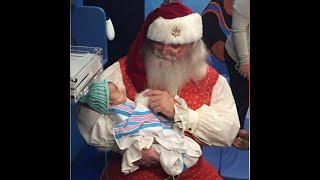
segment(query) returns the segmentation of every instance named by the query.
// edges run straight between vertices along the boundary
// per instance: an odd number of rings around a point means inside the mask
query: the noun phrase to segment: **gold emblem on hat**
[[[176,26],[174,26],[171,31],[171,34],[175,37],[180,36],[181,32],[180,28]]]

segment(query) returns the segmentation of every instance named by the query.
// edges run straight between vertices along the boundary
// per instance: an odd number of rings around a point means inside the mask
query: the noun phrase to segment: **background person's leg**
[[[248,150],[249,148],[249,134],[247,130],[244,127],[245,120],[248,109],[249,103],[249,81],[238,73],[238,72],[235,67],[236,63],[228,54],[226,50],[225,51],[225,60],[229,74],[230,81],[230,85],[234,98],[237,108],[240,124],[240,130],[237,137],[234,142],[233,144],[236,148]]]

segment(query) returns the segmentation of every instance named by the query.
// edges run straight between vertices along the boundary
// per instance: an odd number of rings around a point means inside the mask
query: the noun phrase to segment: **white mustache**
[[[159,58],[169,61],[174,62],[176,61],[176,57],[171,55],[164,56],[158,51],[156,50],[152,53]]]

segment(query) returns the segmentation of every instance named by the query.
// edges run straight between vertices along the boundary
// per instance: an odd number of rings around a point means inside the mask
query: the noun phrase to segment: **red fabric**
[[[206,77],[196,83],[191,82],[186,84],[180,91],[179,96],[183,98],[186,102],[189,107],[194,110],[200,108],[204,104],[210,105],[211,94],[213,87],[216,83],[219,75],[216,70],[208,66],[208,71]],[[151,179],[153,180],[164,179],[169,176],[163,171],[161,167],[138,167],[140,169],[125,176],[121,171],[121,156],[118,157],[114,157],[110,160],[101,177],[102,180],[143,180],[147,180]],[[196,164],[178,176],[176,179],[185,180],[192,180],[196,179],[207,180],[222,180],[217,171],[205,160],[201,156]],[[121,72],[126,89],[128,98],[134,100],[135,95],[137,91],[136,90],[129,76],[126,72],[126,57],[119,60]],[[193,135],[186,132],[185,134],[190,137],[194,139]]]
[[[145,40],[147,32],[149,26],[153,21],[159,17],[162,17],[166,19],[173,19],[178,17],[182,17],[193,13],[192,10],[180,3],[170,3],[168,4],[164,4],[150,13],[141,27],[137,36],[135,40],[131,46],[127,55],[127,68],[128,66],[127,72],[131,78],[136,90],[139,92],[144,90],[147,83],[146,74],[142,57],[141,56],[141,49]]]
[[[128,73],[127,68],[126,57],[124,57],[119,60],[120,68],[122,76],[123,81],[126,88],[126,93],[128,98],[133,101],[135,100],[135,96],[137,92],[137,91],[133,83],[132,82],[131,77],[130,79],[128,74],[127,71]]]
[[[119,155],[113,154],[113,156],[108,163],[108,165],[105,169],[101,177],[101,180],[163,180],[169,176],[164,172],[160,166],[158,167],[148,167],[140,166],[138,170],[126,175],[121,172],[121,156]]]
[[[101,176],[101,180],[163,180],[169,177],[162,169],[160,166],[146,167],[140,166],[138,170],[133,172],[126,175],[121,172],[121,155],[115,156],[109,161],[108,166],[104,170]],[[218,173],[209,163],[209,162],[202,158],[202,155],[196,164],[175,178],[177,180],[214,180],[224,180]]]
[[[203,104],[210,105],[212,90],[218,79],[219,75],[219,73],[214,69],[210,66],[208,66],[208,69],[207,74],[205,78],[197,82],[190,82],[185,85],[181,90],[178,96],[185,100],[189,108],[195,110],[201,107]]]

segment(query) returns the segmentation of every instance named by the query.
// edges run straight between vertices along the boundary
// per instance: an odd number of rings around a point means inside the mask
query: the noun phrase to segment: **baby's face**
[[[126,101],[126,97],[124,93],[119,90],[116,85],[112,83],[108,83],[109,87],[109,104],[112,105],[118,105],[125,102]]]

